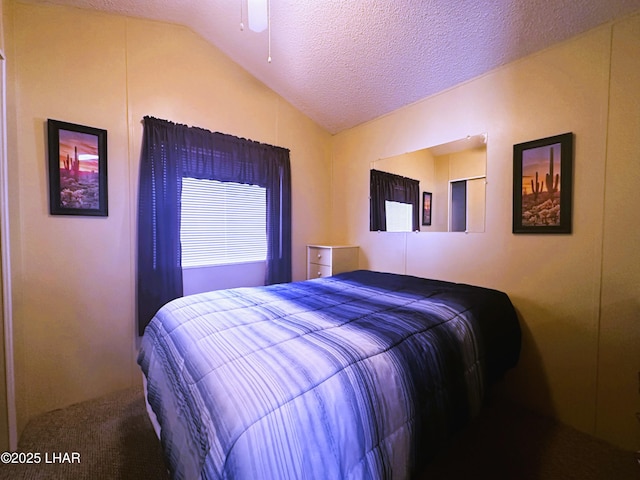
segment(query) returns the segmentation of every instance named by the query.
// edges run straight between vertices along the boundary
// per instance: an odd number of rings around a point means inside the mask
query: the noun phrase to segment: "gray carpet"
[[[39,480],[44,479],[90,479],[94,480],[107,479],[154,479],[163,480],[169,478],[165,467],[159,442],[146,413],[142,388],[133,388],[93,400],[50,412],[36,418],[28,424],[19,441],[19,452],[41,452],[40,464],[18,465],[0,465],[0,479],[19,479]],[[72,452],[79,453],[80,463],[46,463],[56,460],[55,452],[70,453],[70,460],[74,460]]]
[[[516,407],[494,404],[487,406],[473,424],[448,444],[418,480],[490,479],[495,480],[640,480],[640,469],[633,453],[618,449],[604,442]],[[147,417],[141,388],[134,388],[42,415],[29,423],[20,439],[19,452],[41,452],[41,463],[28,465],[0,465],[0,479],[135,479],[164,480],[168,478],[157,438]],[[81,463],[44,463],[47,459],[51,461],[55,452],[78,452]]]

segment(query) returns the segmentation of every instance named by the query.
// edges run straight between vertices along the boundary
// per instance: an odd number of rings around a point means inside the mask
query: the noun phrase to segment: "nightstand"
[[[358,256],[359,246],[317,245],[307,245],[307,279],[323,277],[334,275],[343,272],[355,270],[358,268]]]

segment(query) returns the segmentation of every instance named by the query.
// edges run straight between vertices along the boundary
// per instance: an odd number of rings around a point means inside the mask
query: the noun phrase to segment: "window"
[[[397,231],[410,231],[419,230],[419,181],[414,179],[382,171],[370,169],[370,231],[388,231],[398,228],[388,224],[389,220],[394,221],[394,216],[388,212],[388,208],[401,210],[403,215],[410,210],[412,217],[410,223],[406,224],[403,230],[393,230]],[[400,221],[405,225],[406,221],[404,216]],[[410,205],[404,206],[398,204]]]
[[[413,205],[406,203],[391,201],[386,200],[385,203],[386,227],[386,231],[391,232],[403,232],[412,231],[413,225]]]
[[[251,263],[264,265],[264,285],[289,282],[292,278],[291,171],[289,150],[221,133],[145,116],[141,155],[138,206],[137,293],[138,332],[140,336],[158,309],[171,300],[183,296],[184,290],[181,237],[181,206],[180,187],[185,177],[261,185],[265,190],[265,206],[269,209],[259,209],[261,215],[265,210],[268,223],[267,234],[267,254],[259,256],[265,260]],[[259,227],[246,215],[242,225],[253,227],[255,231],[241,236],[244,244],[253,238]],[[192,268],[192,273],[211,273],[210,269]],[[197,206],[214,203],[206,197],[202,202],[191,202]],[[206,216],[197,214],[194,221],[198,226]],[[187,180],[187,206],[190,188]],[[221,261],[216,255],[212,261]],[[187,264],[191,263],[187,251]],[[244,192],[239,199],[244,201]],[[184,233],[188,236],[188,227]]]
[[[191,178],[183,178],[182,183],[180,241],[181,239],[182,267],[196,267],[248,262],[265,261],[267,248],[266,231],[266,189],[260,186]]]

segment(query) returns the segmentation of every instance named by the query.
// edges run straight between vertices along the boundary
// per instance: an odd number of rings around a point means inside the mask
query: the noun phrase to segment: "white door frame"
[[[9,448],[13,451],[17,450],[17,423],[16,414],[13,333],[12,301],[10,247],[8,188],[7,138],[6,91],[6,59],[4,52],[0,49],[0,176],[0,248],[2,279],[2,301],[3,307],[5,370],[7,405],[7,415]]]

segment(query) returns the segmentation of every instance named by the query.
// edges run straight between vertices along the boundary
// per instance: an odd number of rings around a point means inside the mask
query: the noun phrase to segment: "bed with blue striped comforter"
[[[452,434],[464,426],[479,410],[488,385],[516,364],[520,349],[520,328],[508,295],[491,289],[378,272],[357,271],[326,278],[264,287],[217,291],[180,298],[163,306],[148,326],[142,340],[138,361],[146,378],[149,402],[161,428],[161,442],[173,479],[409,479]]]

